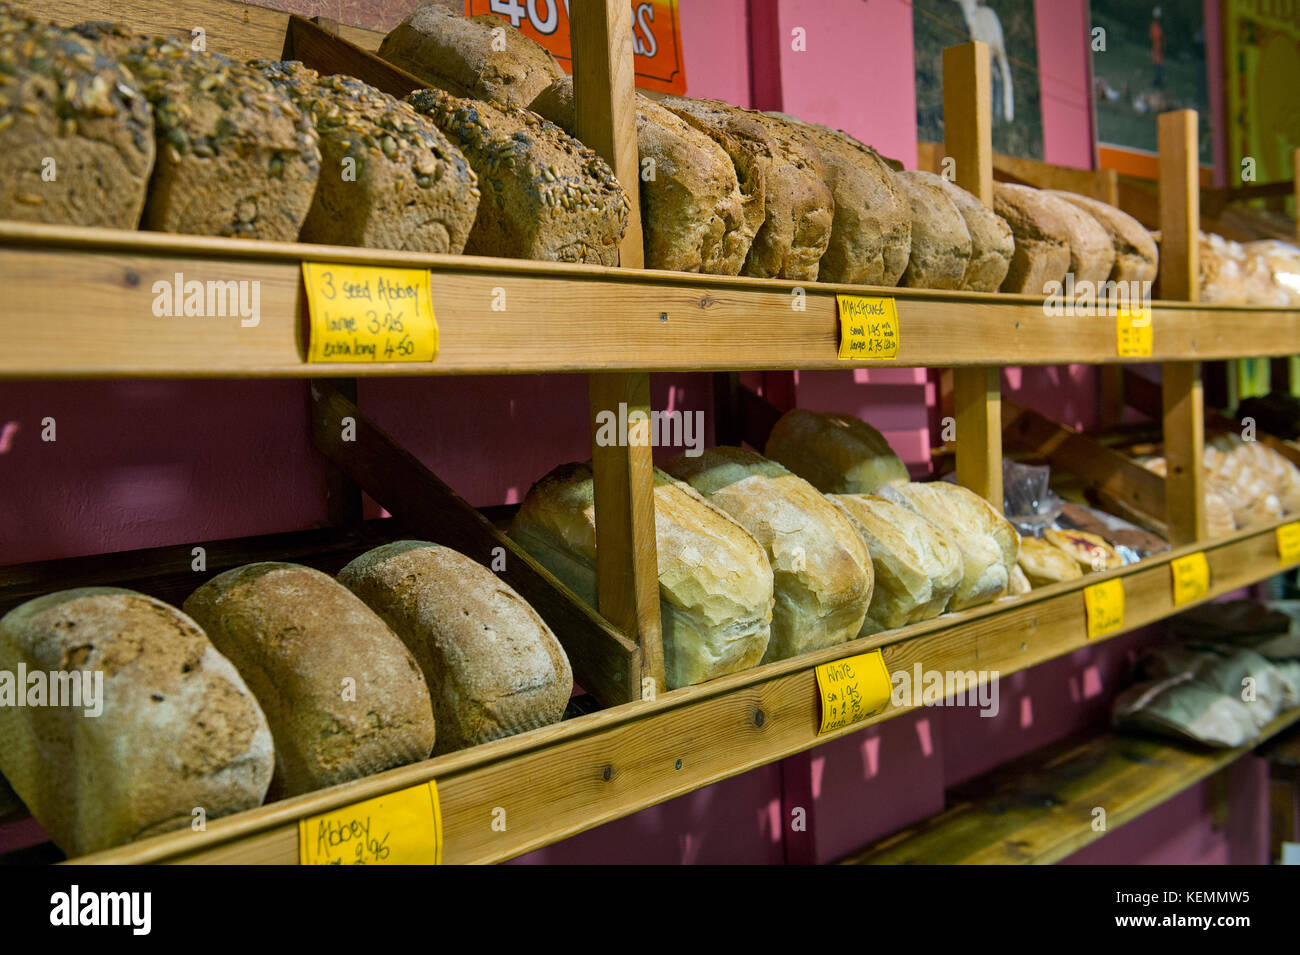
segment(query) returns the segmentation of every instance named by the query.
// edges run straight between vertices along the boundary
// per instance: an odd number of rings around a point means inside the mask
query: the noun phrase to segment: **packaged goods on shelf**
[[[1122,692],[1112,704],[1112,721],[1116,730],[1158,734],[1217,748],[1232,748],[1246,745],[1258,738],[1258,728],[1249,711],[1239,699],[1220,693],[1208,686],[1195,682],[1189,674],[1183,673],[1160,680],[1137,683]]]

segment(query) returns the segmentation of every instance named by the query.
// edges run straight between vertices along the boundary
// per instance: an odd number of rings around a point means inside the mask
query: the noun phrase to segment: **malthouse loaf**
[[[868,548],[875,574],[875,586],[861,635],[868,635],[932,618],[943,613],[962,578],[962,558],[956,543],[935,525],[899,504],[874,495],[834,494],[828,498],[846,514]]]
[[[743,194],[733,162],[724,148],[710,136],[649,98],[637,95],[637,135],[641,178],[639,185],[644,236],[645,264],[647,268],[729,275],[739,274],[756,231],[746,207],[762,198]],[[565,77],[555,81],[534,100],[530,108],[571,134],[575,133],[572,79]]]
[[[867,546],[848,520],[815,487],[777,463],[746,449],[716,446],[697,457],[680,456],[665,464],[666,471],[688,483],[711,503],[728,513],[764,547],[774,575],[774,605],[770,642],[762,662],[779,660],[844,642],[859,634],[872,597],[874,574]]]
[[[153,125],[149,106],[128,72],[98,44],[72,32],[22,16],[0,16],[0,219],[130,229],[138,228],[155,155]]]
[[[1080,195],[1062,191],[1052,191],[1052,195],[1091,215],[1109,234],[1115,253],[1115,260],[1108,279],[1117,282],[1154,282],[1158,269],[1158,256],[1156,244],[1150,233],[1138,220],[1119,209],[1104,202]]]
[[[909,198],[912,215],[912,235],[909,262],[899,284],[909,287],[946,290],[960,288],[971,259],[972,242],[966,221],[944,189],[910,171],[904,171],[895,177]]]
[[[850,415],[817,412],[806,409],[793,409],[778,420],[767,441],[764,454],[807,480],[824,493],[871,494],[888,482],[909,480],[906,468],[881,434],[868,424]]]
[[[464,157],[431,122],[400,101],[356,79],[340,76],[323,77],[298,62],[264,62],[256,64],[313,119],[320,138],[321,175],[314,199],[300,232],[302,241],[437,253],[460,253],[465,247],[480,199],[477,178]]]
[[[1036,587],[1058,582],[1075,579],[1082,576],[1082,570],[1072,555],[1048,542],[1034,537],[1023,537],[1017,562],[1031,584]]]
[[[458,96],[495,101],[508,106],[527,107],[534,97],[563,73],[548,51],[513,28],[507,21],[490,14],[467,18],[435,2],[421,5],[385,37],[377,51],[381,57],[437,87]]]
[[[615,265],[618,261],[618,243],[627,227],[629,203],[611,168],[598,156],[559,128],[531,111],[460,98],[432,89],[413,92],[407,100],[417,113],[433,122],[463,153],[477,175],[482,196],[465,250],[469,254]]]
[[[1015,248],[1009,270],[1000,291],[1042,296],[1046,285],[1051,282],[1061,282],[1070,267],[1070,235],[1067,225],[1060,215],[1058,204],[1043,201],[1044,193],[1030,187],[1004,183],[994,183],[994,212],[1006,221],[1014,236]]]
[[[263,801],[273,772],[272,736],[258,703],[232,664],[216,650],[193,619],[161,601],[121,588],[92,587],[59,592],[29,601],[0,618],[0,670],[15,673],[20,663],[29,671],[102,674],[102,712],[95,716],[72,706],[0,706],[0,770],[58,847],[72,857],[190,825],[198,808],[209,819],[255,807]]]
[[[732,518],[709,503],[690,487],[656,468],[654,497],[658,574],[666,676],[669,689],[694,684],[755,665],[767,650],[772,619],[773,573],[762,546]],[[567,464],[553,470],[530,489],[514,520],[510,533],[526,550],[589,605],[597,606],[595,509],[592,472],[588,464]]]
[[[436,755],[559,722],[572,692],[572,669],[561,645],[539,615],[517,592],[487,568],[450,548],[422,541],[399,541],[373,549],[341,569],[339,579],[387,622],[406,644],[419,664],[431,693],[437,728]]]
[[[1087,282],[1095,286],[1105,282],[1113,267],[1116,255],[1116,251],[1109,234],[1093,216],[1079,207],[1056,197],[1052,193],[1040,191],[1040,198],[1054,207],[1056,213],[1066,226],[1070,245],[1070,259],[1069,272],[1073,274],[1076,283]]]
[[[262,562],[226,571],[197,589],[184,604],[185,611],[201,625],[219,651],[233,662],[258,700],[270,726],[275,746],[275,772],[271,792],[275,797],[297,795],[426,758],[434,747],[435,727],[428,688],[415,659],[389,627],[359,599],[330,576],[302,565]]]
[[[940,188],[951,201],[964,220],[971,240],[971,255],[959,286],[961,290],[996,292],[1009,271],[1015,244],[1011,229],[1004,220],[970,193],[941,176],[923,171],[915,171],[906,174]]]
[[[819,149],[795,124],[755,111],[745,110],[714,100],[665,97],[660,103],[688,121],[716,129],[739,142],[762,170],[764,197],[764,220],[751,245],[742,273],[751,276],[813,281],[817,279],[819,263],[829,244],[834,214],[834,196],[825,181],[825,171]]]
[[[881,488],[880,495],[914,511],[934,524],[958,545],[963,559],[963,576],[949,604],[949,610],[959,610],[998,598],[1007,592],[1011,571],[1018,559],[1020,539],[1013,526],[979,496],[965,488],[942,481],[926,483],[890,483]]]

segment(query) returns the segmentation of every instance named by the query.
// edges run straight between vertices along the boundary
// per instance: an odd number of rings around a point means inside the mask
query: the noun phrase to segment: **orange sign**
[[[686,85],[677,0],[629,0],[633,8],[633,34],[636,83],[639,87],[668,93],[685,94]],[[570,0],[465,0],[466,16],[494,13],[551,52],[566,71],[572,72],[569,14]]]

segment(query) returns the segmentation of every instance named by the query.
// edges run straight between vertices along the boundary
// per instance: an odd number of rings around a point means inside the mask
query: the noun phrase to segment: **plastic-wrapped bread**
[[[962,290],[996,292],[1009,271],[1015,245],[1011,229],[1004,220],[970,193],[941,176],[923,171],[914,171],[905,174],[938,187],[949,198],[964,220],[971,242],[970,258],[958,287]]]
[[[404,642],[419,665],[431,693],[437,730],[434,754],[442,754],[559,722],[573,690],[572,668],[558,640],[530,604],[489,569],[454,550],[428,542],[406,540],[383,545],[356,558],[339,572],[339,581],[364,601]]]
[[[1108,232],[1092,215],[1076,205],[1058,198],[1050,192],[1042,191],[1039,197],[1053,207],[1056,213],[1065,225],[1069,238],[1070,252],[1069,273],[1073,274],[1075,283],[1087,282],[1097,286],[1106,281],[1112,270],[1116,256],[1116,250]]]
[[[757,664],[768,648],[772,618],[773,574],[762,546],[730,516],[709,503],[688,485],[656,469],[654,499],[660,605],[666,676],[669,689],[698,683]],[[574,463],[556,468],[531,487],[512,523],[510,536],[591,607],[597,605],[594,485],[590,465]]]
[[[964,217],[943,188],[912,172],[904,171],[895,178],[908,196],[912,213],[912,235],[909,261],[900,281],[901,286],[940,290],[960,289],[970,263],[972,250],[971,236]]]
[[[1216,485],[1213,481],[1206,481],[1203,487],[1203,495],[1207,537],[1212,539],[1232,535],[1237,529],[1233,508],[1228,498]],[[1162,477],[1167,477],[1167,463],[1165,458],[1157,456],[1137,458],[1137,463]]]
[[[256,696],[270,726],[275,745],[276,767],[271,793],[277,797],[301,794],[427,758],[434,746],[435,726],[428,688],[413,655],[387,625],[357,597],[327,574],[301,565],[263,561],[224,572],[198,588],[186,601],[183,609],[202,626],[219,651],[233,662]]]
[[[1156,244],[1149,231],[1135,218],[1115,207],[1095,199],[1064,191],[1051,191],[1051,195],[1069,203],[1091,216],[1109,233],[1116,258],[1107,280],[1117,282],[1154,282],[1158,271],[1158,253]]]
[[[762,662],[780,660],[850,640],[860,632],[871,600],[875,576],[867,546],[848,519],[816,488],[777,463],[746,449],[716,446],[697,457],[678,456],[664,466],[669,473],[682,480],[736,520],[764,547],[773,572],[775,604],[769,645]]]
[[[1235,435],[1219,435],[1206,450],[1206,464],[1216,470],[1230,483],[1238,483],[1238,474],[1249,473],[1257,479],[1256,494],[1266,493],[1274,496],[1283,513],[1300,513],[1300,469],[1279,452],[1259,441],[1244,441]],[[1211,462],[1219,462],[1217,469]]]
[[[1011,570],[1018,562],[1020,538],[1014,527],[983,499],[968,489],[942,481],[925,483],[889,483],[880,488],[879,494],[923,516],[956,542],[964,559],[962,579],[949,603],[948,610],[958,610],[984,603],[1004,595],[1009,587]]]
[[[258,806],[265,796],[273,771],[272,735],[258,703],[230,661],[221,655],[191,618],[159,600],[121,588],[93,587],[58,592],[28,601],[0,618],[0,674],[16,674],[20,665],[28,672],[27,706],[0,705],[0,771],[59,848],[72,857],[191,825],[199,808],[208,820]],[[82,698],[63,705],[31,705],[32,675],[78,674]],[[94,706],[85,694],[96,685]]]
[[[1032,586],[1037,587],[1079,578],[1083,573],[1079,564],[1072,555],[1044,540],[1032,537],[1023,537],[1017,562]]]
[[[771,431],[765,449],[765,456],[780,463],[825,493],[874,494],[884,483],[909,480],[908,470],[878,431],[856,417],[833,413],[821,413],[805,409],[794,409],[781,417]]]
[[[828,496],[850,520],[868,548],[876,578],[870,605],[860,635],[864,636],[932,618],[943,613],[962,578],[962,558],[957,544],[935,525],[898,503],[874,495],[834,494]]]
[[[1067,225],[1060,215],[1058,202],[1044,202],[1045,194],[1030,187],[1005,183],[994,183],[994,212],[1006,221],[1013,233],[1015,248],[1007,275],[999,289],[1004,292],[1042,296],[1049,282],[1062,282],[1070,266],[1070,235]]]

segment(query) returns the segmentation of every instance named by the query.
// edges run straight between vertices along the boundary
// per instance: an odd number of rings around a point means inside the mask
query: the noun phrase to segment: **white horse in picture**
[[[986,43],[990,49],[990,55],[997,65],[1001,81],[1001,117],[1010,123],[1014,118],[1013,89],[1011,72],[1005,46],[1002,27],[997,13],[985,5],[984,0],[954,0],[960,5],[971,39]],[[995,90],[994,115],[998,113],[996,92]]]

